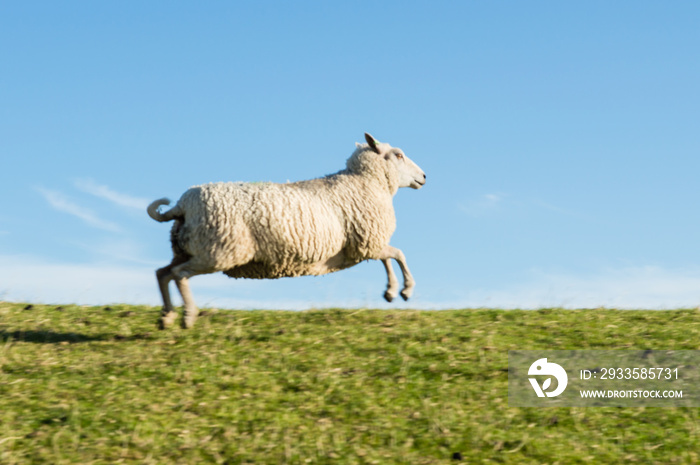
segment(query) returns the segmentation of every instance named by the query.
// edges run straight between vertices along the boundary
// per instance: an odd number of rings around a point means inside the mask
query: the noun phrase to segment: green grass
[[[193,330],[156,330],[157,308],[121,306],[101,307],[53,306],[0,303],[0,464],[46,463],[51,464],[348,463],[456,464],[453,454],[460,453],[464,463],[532,464],[623,463],[693,464],[700,460],[700,421],[698,408],[511,408],[507,401],[507,351],[517,349],[700,349],[699,311],[695,310],[658,311],[572,310],[547,309],[536,311],[467,310],[429,311],[326,310],[301,312],[208,310]]]

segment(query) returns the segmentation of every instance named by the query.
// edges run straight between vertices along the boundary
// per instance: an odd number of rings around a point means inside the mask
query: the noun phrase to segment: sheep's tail
[[[170,200],[166,198],[162,198],[155,201],[150,204],[147,209],[148,215],[153,219],[157,221],[162,222],[170,221],[178,217],[183,216],[179,204],[164,213],[160,213],[158,210],[159,207],[163,205],[170,205]]]

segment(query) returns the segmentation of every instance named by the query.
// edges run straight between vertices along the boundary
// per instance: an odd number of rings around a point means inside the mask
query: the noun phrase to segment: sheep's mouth
[[[419,189],[423,186],[425,185],[425,181],[422,181],[414,180],[411,186],[411,187],[415,189]]]

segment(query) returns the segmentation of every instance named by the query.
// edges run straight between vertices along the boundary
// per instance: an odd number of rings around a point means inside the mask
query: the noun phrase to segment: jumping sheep
[[[163,302],[163,308],[159,324],[162,329],[170,326],[177,317],[169,293],[169,282],[174,279],[184,303],[183,328],[191,328],[199,314],[187,282],[189,277],[221,271],[232,278],[269,279],[307,275],[321,275],[350,267],[369,259],[381,260],[388,276],[388,283],[384,298],[390,302],[397,296],[398,282],[389,259],[397,260],[403,274],[404,286],[400,294],[406,301],[412,294],[415,284],[402,251],[388,244],[396,226],[393,198],[399,187],[421,188],[426,182],[425,173],[399,149],[378,141],[365,133],[366,144],[356,144],[356,149],[346,162],[346,169],[321,178],[285,184],[267,183],[212,183],[193,187],[186,191],[172,209],[161,213],[158,207],[171,204],[166,198],[154,201],[147,208],[148,215],[158,222],[175,221],[170,234],[174,257],[170,264],[155,271]]]

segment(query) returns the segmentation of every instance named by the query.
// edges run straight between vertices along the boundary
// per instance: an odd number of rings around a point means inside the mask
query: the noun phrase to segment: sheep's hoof
[[[163,330],[171,326],[174,322],[177,317],[177,312],[173,311],[161,315],[158,325],[159,329]]]
[[[189,311],[185,312],[185,314],[182,320],[181,325],[183,329],[188,329],[192,328],[195,324],[199,312],[195,310],[196,311]]]
[[[387,290],[384,295],[385,300],[388,302],[392,302],[393,300],[397,295],[395,290]]]
[[[413,288],[412,287],[410,288],[404,288],[401,292],[400,294],[402,298],[406,301],[412,296],[413,292]]]

